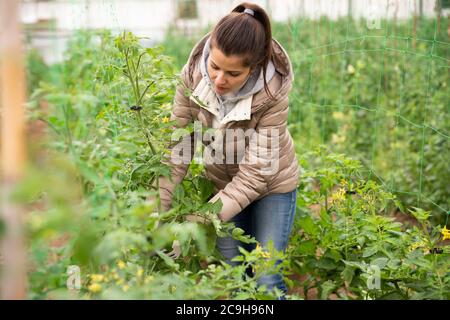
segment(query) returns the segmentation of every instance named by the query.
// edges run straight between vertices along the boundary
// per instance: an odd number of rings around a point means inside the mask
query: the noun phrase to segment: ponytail
[[[248,3],[242,3],[234,8],[231,13],[221,19],[214,29],[211,35],[211,46],[216,47],[226,55],[238,55],[244,57],[244,66],[254,68],[262,68],[263,74],[264,88],[269,97],[273,100],[275,100],[268,87],[266,79],[267,66],[270,60],[275,58],[273,53],[271,23],[269,18],[265,10],[256,4]]]

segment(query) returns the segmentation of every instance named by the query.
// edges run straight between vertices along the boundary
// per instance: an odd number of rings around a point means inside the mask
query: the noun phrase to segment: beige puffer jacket
[[[290,192],[299,186],[299,168],[292,137],[287,129],[288,108],[288,96],[293,80],[292,65],[286,52],[277,41],[273,40],[274,53],[280,61],[273,61],[276,71],[267,86],[276,100],[271,100],[263,88],[250,99],[242,99],[235,107],[221,122],[218,129],[223,136],[223,140],[217,139],[203,142],[205,149],[223,143],[223,154],[229,149],[234,157],[231,164],[228,157],[222,161],[204,161],[206,175],[214,184],[214,196],[208,202],[215,202],[219,197],[223,205],[219,216],[222,221],[227,221],[240,212],[252,202],[269,194]],[[199,60],[202,55],[202,51],[209,34],[197,43],[191,53],[187,63],[182,69],[181,76],[184,84],[177,87],[173,105],[171,120],[176,122],[178,128],[185,128],[190,122],[199,121],[204,128],[211,128],[215,113],[218,109],[217,99],[213,98],[211,88],[207,88],[205,80],[201,73]],[[173,157],[163,162],[171,166],[172,180],[165,177],[160,178],[160,195],[163,209],[168,210],[171,205],[173,189],[185,176],[195,148],[194,134],[190,134],[169,149],[189,147],[192,154],[183,154],[185,161],[176,165]],[[240,129],[254,133],[247,137],[237,134],[234,147],[227,148],[227,137],[234,140],[228,129]],[[185,95],[186,89],[193,93],[189,98]],[[245,149],[238,149],[239,143],[245,143]]]

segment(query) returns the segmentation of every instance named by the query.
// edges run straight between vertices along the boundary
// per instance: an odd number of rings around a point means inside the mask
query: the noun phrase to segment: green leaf
[[[77,161],[77,165],[84,178],[95,184],[101,184],[100,179],[97,174],[93,169],[89,168],[88,164],[80,161]]]
[[[147,243],[146,239],[144,235],[135,233],[123,229],[119,229],[106,234],[103,238],[94,251],[99,260],[100,263],[109,263],[118,258],[121,257],[123,251],[129,249],[137,247],[143,247]]]
[[[214,189],[214,187],[211,181],[203,177],[199,177],[198,182],[198,187],[200,191],[201,197],[203,202],[207,201],[207,200],[210,196],[212,193]]]
[[[359,268],[361,270],[366,270],[367,268],[367,264],[363,261],[364,262],[352,261],[347,261],[343,260],[344,263],[348,266]]]
[[[380,267],[380,269],[384,268],[387,264],[389,260],[388,258],[383,257],[375,259],[370,262],[371,265],[378,265],[376,266]]]
[[[177,184],[175,188],[173,194],[173,200],[179,203],[184,199],[185,193],[183,186],[181,184]]]
[[[297,250],[299,253],[307,255],[311,255],[314,256],[316,251],[316,247],[314,241],[312,240],[306,240],[308,241],[303,241],[298,245]]]
[[[245,231],[243,229],[239,228],[234,228],[232,231],[232,235],[233,239],[240,241],[244,243],[252,243],[254,242],[253,238],[249,235],[245,235]]]
[[[324,257],[328,257],[332,259],[336,262],[340,261],[342,259],[342,255],[341,254],[338,250],[334,249],[330,249],[325,252]]]
[[[334,290],[336,286],[334,282],[332,280],[328,280],[322,284],[321,287],[322,290],[321,295],[321,299],[324,300],[328,299],[328,297],[333,290]]]
[[[239,228],[235,228],[232,230],[232,234],[233,238],[242,236],[245,232],[243,229]]]
[[[424,210],[420,208],[415,207],[411,207],[415,209],[414,210],[408,209],[409,212],[418,220],[422,222],[423,222],[429,219],[430,215],[430,212]]]
[[[376,299],[380,300],[404,300],[405,298],[397,291],[392,291],[388,293],[381,296]]]
[[[355,273],[355,269],[353,267],[347,266],[346,266],[344,270],[343,270],[341,274],[344,281],[351,283],[351,282],[353,278]]]
[[[319,268],[327,270],[332,270],[336,269],[337,266],[333,260],[334,259],[326,258],[321,258],[318,262],[317,260],[316,266]]]
[[[73,257],[77,264],[82,265],[88,265],[93,257],[93,251],[99,240],[98,237],[98,230],[92,225],[87,224],[81,231],[75,241],[73,249]]]
[[[368,247],[364,250],[363,255],[364,258],[369,257],[373,255],[379,251],[377,247]]]
[[[389,260],[389,262],[387,264],[388,267],[392,269],[397,269],[401,263],[401,260],[399,259],[391,259],[393,260]]]
[[[305,233],[309,235],[314,236],[318,235],[319,231],[319,229],[312,218],[309,216],[304,216],[300,218],[299,226],[303,229]]]
[[[357,239],[358,244],[362,247],[365,243],[366,239],[364,236],[358,236]]]

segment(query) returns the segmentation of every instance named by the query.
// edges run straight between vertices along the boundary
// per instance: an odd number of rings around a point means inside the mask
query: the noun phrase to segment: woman
[[[222,207],[219,216],[222,221],[231,221],[257,240],[264,249],[271,239],[275,248],[280,251],[286,248],[294,217],[296,204],[296,190],[298,186],[298,164],[291,135],[287,129],[288,107],[288,96],[293,80],[293,71],[288,55],[278,42],[272,39],[270,21],[265,11],[255,4],[241,3],[229,14],[220,20],[213,30],[195,45],[181,73],[183,84],[177,87],[171,119],[181,128],[198,120],[203,126],[215,130],[214,138],[206,139],[210,141],[204,155],[206,176],[214,183],[214,196],[208,202],[222,201]],[[184,179],[194,149],[192,137],[186,137],[177,147],[188,146],[187,161],[175,161],[173,156],[175,148],[172,149],[172,158],[166,162],[172,167],[172,181],[163,177],[160,182],[160,197],[164,211],[170,208],[173,189]],[[239,254],[238,245],[250,250],[254,248],[227,237],[217,239],[217,246],[229,264],[235,265],[233,258]],[[258,280],[259,285],[265,284],[268,290],[276,287],[286,293],[286,287],[280,274],[265,275]],[[185,96],[186,88],[192,92],[191,97]],[[223,154],[223,150],[227,150],[227,158]]]

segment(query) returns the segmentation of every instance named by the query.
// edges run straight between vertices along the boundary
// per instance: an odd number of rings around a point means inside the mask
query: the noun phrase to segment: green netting
[[[305,151],[320,143],[328,145],[335,151],[344,153],[362,161],[367,169],[367,178],[376,179],[410,205],[428,208],[447,221],[449,204],[448,167],[449,149],[448,145],[449,125],[448,104],[449,100],[448,79],[449,46],[447,33],[448,19],[413,18],[406,21],[380,20],[380,29],[368,29],[369,21],[349,18],[335,21],[325,18],[315,21],[301,18],[288,24],[288,32],[280,24],[275,29],[275,35],[287,48],[293,63],[296,79],[291,97],[290,127],[298,139],[297,147],[299,152]]]

